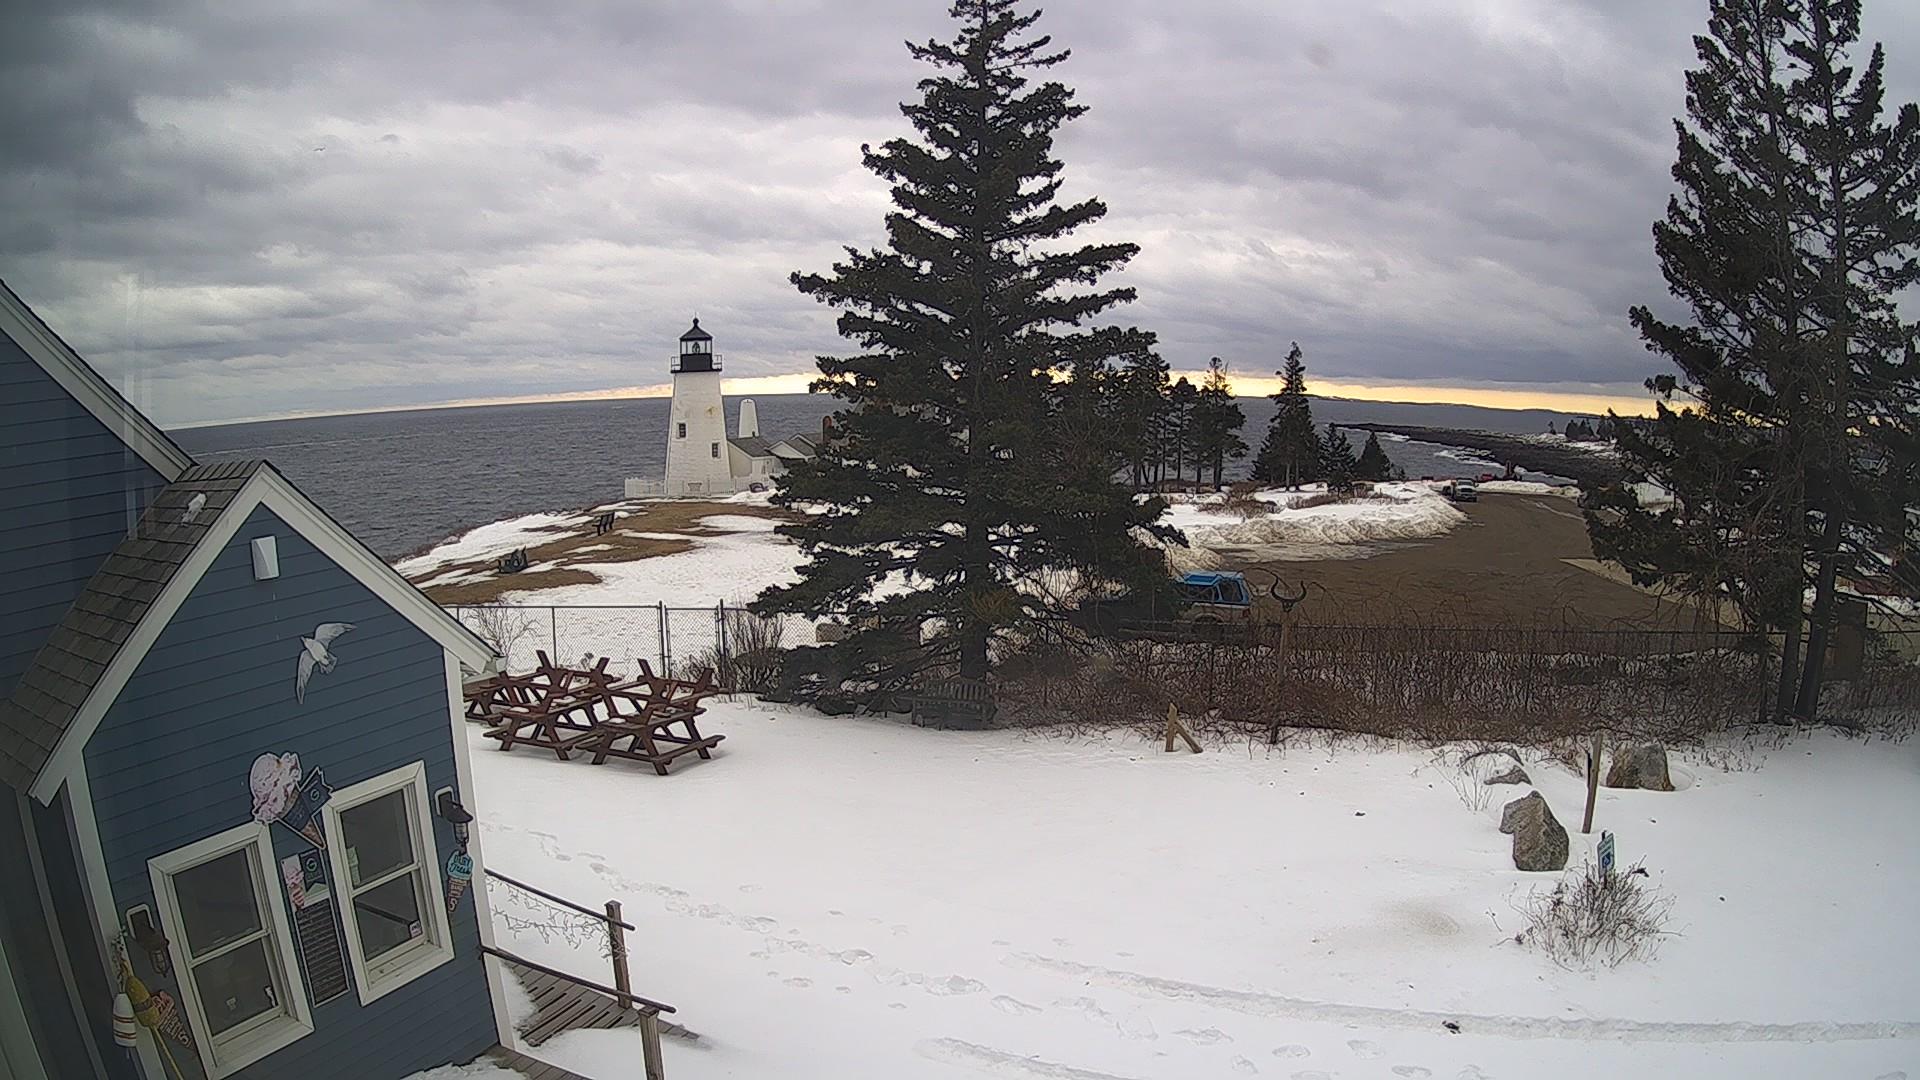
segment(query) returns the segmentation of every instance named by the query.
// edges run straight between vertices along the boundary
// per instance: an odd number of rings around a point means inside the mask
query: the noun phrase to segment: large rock
[[[1614,751],[1610,766],[1604,778],[1604,785],[1612,788],[1674,791],[1669,772],[1666,751],[1658,744],[1641,744],[1621,747]]]
[[[1516,764],[1501,773],[1488,777],[1484,782],[1489,785],[1514,784],[1531,784],[1530,778],[1523,768]]]
[[[1525,871],[1559,871],[1565,868],[1569,852],[1569,838],[1565,829],[1555,818],[1544,798],[1537,791],[1507,803],[1503,810],[1500,830],[1513,836],[1512,855],[1516,868]]]

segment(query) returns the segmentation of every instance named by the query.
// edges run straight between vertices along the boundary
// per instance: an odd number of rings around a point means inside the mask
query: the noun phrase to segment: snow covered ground
[[[590,905],[619,897],[631,922],[635,990],[673,1003],[701,1043],[666,1042],[673,1080],[731,1077],[1112,1080],[1264,1075],[1299,1080],[1342,1078],[1893,1077],[1920,1072],[1919,852],[1903,833],[1920,808],[1920,744],[1858,743],[1823,735],[1789,741],[1741,772],[1681,766],[1677,793],[1602,790],[1596,825],[1616,832],[1622,865],[1642,860],[1674,902],[1673,935],[1653,962],[1594,972],[1566,971],[1514,943],[1516,899],[1555,877],[1512,871],[1497,809],[1525,789],[1478,789],[1422,749],[1221,749],[1168,755],[1132,736],[1069,742],[1004,732],[940,733],[872,719],[831,718],[745,701],[716,704],[703,726],[728,737],[712,761],[685,763],[664,779],[638,767],[497,751],[472,728],[480,827],[489,866]],[[539,1047],[538,1056],[602,1080],[636,1075],[636,1033],[572,1032]],[[503,930],[503,946],[591,977],[606,973],[599,949]],[[1548,762],[1526,763],[1559,818],[1577,828],[1582,782]],[[1574,863],[1590,849],[1574,831]]]
[[[1384,543],[1421,539],[1443,534],[1465,520],[1465,515],[1439,495],[1436,485],[1418,481],[1375,484],[1371,496],[1326,505],[1300,506],[1294,504],[1324,494],[1324,485],[1312,485],[1301,491],[1259,491],[1254,497],[1273,506],[1267,514],[1248,518],[1224,509],[1220,496],[1173,496],[1163,522],[1181,529],[1190,542],[1188,549],[1168,548],[1177,569],[1204,569],[1245,560],[1227,556],[1221,549],[1238,549],[1262,560],[1304,560],[1366,557]]]

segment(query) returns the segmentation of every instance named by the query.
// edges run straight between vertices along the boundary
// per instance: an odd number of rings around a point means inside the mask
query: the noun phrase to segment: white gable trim
[[[16,294],[0,282],[0,326],[42,369],[109,430],[171,484],[193,463],[190,457],[45,325]]]
[[[472,771],[461,661],[448,651],[444,662],[457,786],[456,797],[466,809],[477,817],[470,828],[467,850],[473,861],[474,882],[466,891],[473,901],[481,944],[488,949],[497,949],[482,847],[482,836]],[[483,953],[481,958],[486,976],[498,1038],[503,1046],[513,1047],[515,1034],[506,1003],[503,961],[491,953]]]
[[[214,561],[257,506],[264,506],[282,518],[291,528],[462,663],[481,671],[495,658],[491,649],[347,532],[270,467],[263,467],[246,483],[161,592],[97,682],[32,785],[30,794],[44,804],[50,802],[62,782],[82,765],[85,746],[149,650]]]

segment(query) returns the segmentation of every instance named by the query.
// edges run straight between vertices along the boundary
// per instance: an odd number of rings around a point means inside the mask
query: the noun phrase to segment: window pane
[[[406,789],[401,789],[346,810],[340,816],[349,869],[354,886],[372,880],[415,861]]]
[[[193,956],[203,956],[225,944],[260,930],[260,906],[256,896],[250,848],[244,848],[175,874],[172,879],[189,952]]]
[[[268,955],[268,938],[263,938],[194,966],[193,975],[211,1032],[216,1037],[248,1020],[279,1008],[273,970]]]
[[[366,959],[369,963],[423,935],[423,923],[420,912],[416,873],[402,876],[357,896],[354,901],[354,913]]]

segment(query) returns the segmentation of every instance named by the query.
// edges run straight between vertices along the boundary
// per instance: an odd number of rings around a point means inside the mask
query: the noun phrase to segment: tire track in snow
[[[1449,1020],[1460,1023],[1464,1034],[1492,1034],[1510,1038],[1673,1043],[1839,1042],[1896,1039],[1920,1039],[1920,1021],[1806,1021],[1783,1023],[1736,1021],[1641,1021],[1622,1019],[1486,1015],[1344,1004],[1256,991],[1237,990],[1129,972],[1031,954],[1014,954],[1005,960],[1009,965],[1066,976],[1148,997],[1199,1002],[1252,1015],[1379,1027],[1430,1030]]]
[[[953,1038],[925,1039],[914,1046],[916,1054],[930,1060],[973,1068],[995,1075],[1027,1080],[1133,1080],[1116,1074],[1084,1069],[1035,1057],[1029,1057]]]

